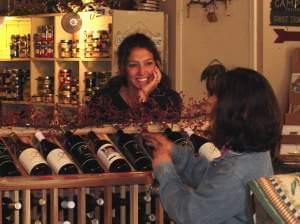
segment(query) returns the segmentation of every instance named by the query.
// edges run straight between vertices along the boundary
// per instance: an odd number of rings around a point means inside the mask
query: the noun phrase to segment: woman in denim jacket
[[[262,176],[269,176],[273,174],[270,152],[275,148],[279,141],[281,128],[280,112],[275,95],[268,81],[260,74],[255,71],[244,68],[237,68],[220,75],[217,83],[216,92],[217,101],[213,110],[211,130],[213,142],[222,150],[222,156],[210,162],[203,157],[195,157],[191,149],[174,144],[159,134],[148,134],[143,137],[152,144],[155,149],[153,153],[153,163],[154,173],[160,185],[160,195],[162,204],[170,217],[178,224],[211,224],[224,223],[228,224],[245,223],[251,223],[252,219],[249,206],[250,198],[248,182]]]

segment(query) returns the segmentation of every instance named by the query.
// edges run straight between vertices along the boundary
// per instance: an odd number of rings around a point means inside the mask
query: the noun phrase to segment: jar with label
[[[65,83],[66,82],[71,79],[72,73],[73,72],[69,69],[61,69],[59,72],[59,79],[60,85]]]
[[[51,25],[46,25],[45,29],[46,35],[46,39],[47,41],[51,41],[55,38],[52,37],[54,36],[53,33],[54,33],[53,30],[53,26]]]
[[[72,40],[61,40],[60,43],[60,57],[63,58],[68,58],[72,57]]]

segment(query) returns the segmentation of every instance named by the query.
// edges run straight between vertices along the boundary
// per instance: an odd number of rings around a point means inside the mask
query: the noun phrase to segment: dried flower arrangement
[[[75,107],[68,107],[64,105],[58,104],[51,106],[46,105],[40,106],[33,104],[27,104],[20,107],[7,108],[6,110],[2,110],[1,121],[1,126],[5,127],[9,126],[28,127],[48,129],[57,129],[62,126],[66,126],[73,129],[87,127],[101,127],[110,124],[117,128],[125,128],[134,124],[146,129],[148,124],[178,124],[182,127],[191,127],[197,131],[201,131],[204,121],[208,118],[204,110],[206,102],[204,99],[198,100],[190,96],[187,100],[182,101],[186,102],[183,106],[181,114],[170,107],[165,110],[161,110],[157,104],[153,103],[152,111],[146,110],[143,106],[129,111],[125,114],[112,107],[104,109],[106,111],[101,111],[98,106],[95,108],[90,108],[85,105],[78,105]],[[102,105],[105,103],[100,100],[98,105]],[[181,93],[182,98],[185,99],[185,95]],[[105,121],[101,119],[105,117]]]

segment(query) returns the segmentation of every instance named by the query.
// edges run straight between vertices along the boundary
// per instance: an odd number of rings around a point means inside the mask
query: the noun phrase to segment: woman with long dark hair
[[[213,224],[224,223],[232,224],[251,223],[252,216],[250,212],[250,193],[247,185],[249,181],[265,176],[271,176],[273,172],[270,154],[279,142],[281,130],[281,116],[276,98],[270,85],[264,76],[253,70],[244,68],[237,68],[218,75],[215,90],[216,102],[212,111],[211,132],[213,142],[221,151],[221,156],[209,162],[205,157],[195,157],[192,150],[187,146],[175,145],[162,135],[148,134],[144,136],[145,140],[152,144],[155,149],[153,153],[153,167],[155,176],[160,185],[160,199],[169,216],[179,224]]]
[[[149,121],[174,120],[178,120],[180,116],[182,101],[178,93],[170,88],[170,83],[168,78],[161,70],[161,58],[159,52],[156,47],[154,42],[147,36],[141,33],[134,33],[123,40],[118,49],[117,53],[119,74],[111,79],[108,83],[105,88],[99,91],[94,95],[89,104],[90,112],[97,121],[115,121],[119,122],[133,120],[138,122]]]

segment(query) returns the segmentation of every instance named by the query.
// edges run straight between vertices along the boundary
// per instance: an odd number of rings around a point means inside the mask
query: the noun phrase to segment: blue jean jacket
[[[154,174],[160,184],[160,196],[162,205],[172,219],[178,224],[215,224],[222,223],[226,224],[251,223],[252,216],[250,214],[249,202],[250,194],[247,183],[262,176],[272,176],[273,170],[269,152],[251,153],[237,153],[229,151],[223,156],[210,162],[204,158],[200,157],[195,157],[191,150],[186,147],[175,145],[172,151],[172,157],[173,163],[165,163],[161,164],[154,169]]]

